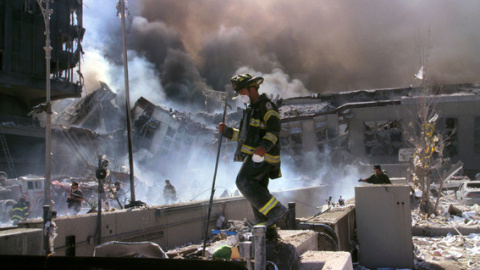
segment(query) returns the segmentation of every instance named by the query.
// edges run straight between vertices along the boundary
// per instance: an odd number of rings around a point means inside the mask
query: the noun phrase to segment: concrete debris
[[[412,211],[412,228],[415,236],[413,236],[415,264],[415,269],[444,269],[480,269],[480,263],[477,258],[480,254],[480,205],[467,206],[456,200],[454,191],[442,192],[443,196],[440,199],[438,208],[436,213],[427,218],[416,209]]]
[[[252,230],[252,225],[246,220],[242,221],[236,220],[229,220],[227,229],[211,235],[205,250],[205,256],[203,256],[203,246],[200,244],[195,244],[184,247],[174,249],[166,252],[168,258],[179,259],[210,260],[215,260],[236,261],[234,262],[249,264],[249,260],[240,256],[242,247],[242,243],[251,243],[253,239]],[[295,247],[291,244],[283,240],[278,233],[276,228],[269,227],[266,233],[266,259],[276,265],[280,269],[289,269],[294,270],[298,269],[300,258],[296,251]]]
[[[436,226],[460,226],[465,227],[480,228],[480,206],[476,204],[472,206],[468,206],[461,204],[454,198],[454,194],[450,193],[445,194],[440,200],[438,210],[437,208],[437,213],[432,214],[428,219],[425,219],[424,214],[422,214],[417,210],[412,210],[412,227],[419,226],[425,226],[429,227]]]
[[[443,268],[446,269],[480,269],[480,263],[477,258],[480,254],[480,234],[476,234],[472,233],[467,236],[447,234],[447,236],[435,237],[430,237],[414,236],[413,238],[415,259],[416,269],[436,269],[434,268],[428,268],[428,264],[442,265],[451,264],[458,268]]]

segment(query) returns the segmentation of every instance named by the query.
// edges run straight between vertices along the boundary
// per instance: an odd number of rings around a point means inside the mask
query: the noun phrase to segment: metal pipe
[[[274,270],[278,270],[278,269],[277,265],[273,262],[271,261],[267,261],[267,263],[272,265],[274,268]]]
[[[98,200],[97,221],[97,245],[100,245],[102,242],[102,227],[101,223],[102,219],[102,199],[103,199],[105,195],[104,190],[104,182],[105,178],[107,175],[107,171],[106,166],[104,167],[103,163],[105,159],[105,155],[99,155],[98,158],[98,168],[96,173],[96,177],[98,181]]]
[[[44,231],[46,223],[49,221],[48,214],[49,216],[49,209],[50,209],[49,205],[43,205],[43,225]],[[50,252],[48,237],[47,233],[45,231],[43,236],[44,250],[44,255],[48,255]]]
[[[50,184],[51,172],[51,114],[52,116],[51,100],[50,67],[51,54],[52,48],[50,44],[50,15],[54,12],[49,6],[50,1],[54,0],[36,0],[41,9],[43,15],[45,26],[45,37],[46,35],[45,45],[44,49],[46,54],[46,105],[46,113],[45,136],[45,168],[44,191],[44,203],[48,205],[50,209],[52,205],[51,198]],[[42,4],[45,1],[45,9]]]
[[[296,228],[296,215],[295,211],[296,203],[294,202],[289,202],[288,205],[289,210],[288,215],[288,229],[293,230],[297,229]]]
[[[216,161],[213,180],[212,183],[211,193],[209,203],[209,205],[207,217],[205,229],[204,240],[203,247],[202,256],[205,256],[206,247],[206,243],[208,234],[209,223],[210,219],[212,206],[213,202],[213,198],[215,191],[215,185],[217,172],[218,168],[219,158],[221,148],[223,137],[222,133],[220,133],[219,138],[219,143],[217,153]],[[227,103],[226,95],[224,95],[225,100],[223,116],[222,122],[224,122],[226,117]]]
[[[255,265],[254,269],[257,270],[265,270],[266,268],[266,227],[263,225],[256,225],[255,227],[254,225],[252,232],[253,232],[254,240],[254,248],[255,256],[254,254]]]
[[[247,265],[247,270],[252,270],[251,260],[252,258],[252,242],[250,241],[243,241],[238,244],[238,249],[240,257],[246,259]]]
[[[125,22],[125,0],[120,0],[121,11],[122,33],[123,48],[124,70],[124,74],[126,97],[126,114],[127,120],[128,142],[129,159],[130,173],[130,181],[131,201],[132,203],[136,201],[135,195],[134,176],[133,152],[132,141],[131,121],[130,102],[129,88],[128,69],[128,63],[126,43]]]

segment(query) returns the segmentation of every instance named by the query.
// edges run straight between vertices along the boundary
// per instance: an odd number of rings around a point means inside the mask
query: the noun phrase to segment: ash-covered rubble
[[[246,264],[253,264],[248,256],[243,258],[241,243],[250,243],[253,248],[253,235],[252,233],[253,225],[246,219],[242,221],[238,220],[229,220],[224,229],[213,230],[211,235],[206,244],[205,251],[203,253],[203,243],[190,243],[187,245],[170,250],[166,252],[168,258],[175,259],[212,260],[219,260],[232,261],[243,265],[250,269]],[[297,254],[294,246],[281,239],[276,228],[270,227],[266,232],[266,260],[277,267],[276,269],[298,269],[298,265],[301,257]]]
[[[480,206],[476,204],[472,206],[466,206],[457,201],[453,192],[448,190],[440,199],[438,210],[428,218],[422,213],[418,209],[412,210],[412,228],[414,232],[413,240],[414,246],[415,269],[480,269],[480,262],[478,259],[480,255]]]
[[[449,233],[445,236],[433,237],[427,237],[415,236],[413,237],[415,261],[415,269],[438,269],[435,265],[442,267],[445,269],[480,269],[480,262],[477,260],[480,255],[480,234],[476,234],[472,233],[468,235],[453,235]]]

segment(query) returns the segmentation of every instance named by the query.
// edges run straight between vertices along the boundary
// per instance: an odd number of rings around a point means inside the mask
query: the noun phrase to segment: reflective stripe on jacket
[[[11,219],[14,220],[21,221],[25,220],[28,216],[29,215],[28,208],[29,210],[29,205],[20,203],[17,203],[12,207],[11,212]]]
[[[266,151],[265,158],[265,162],[272,164],[280,164],[280,145],[279,140],[281,129],[281,121],[279,112],[276,104],[269,99],[266,94],[262,94],[257,102],[253,106],[250,116],[245,115],[246,111],[244,111],[244,117],[250,117],[247,135],[246,139],[241,148],[241,152],[247,155],[252,155],[257,147],[260,146],[264,147]],[[236,141],[240,140],[240,131],[244,128],[242,123],[239,129],[228,127],[224,128],[223,136],[231,140]]]

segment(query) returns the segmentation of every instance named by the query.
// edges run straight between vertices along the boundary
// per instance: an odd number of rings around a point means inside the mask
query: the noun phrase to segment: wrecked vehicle
[[[471,181],[463,183],[462,183],[458,190],[456,195],[458,199],[468,205],[480,204],[480,181]]]
[[[41,216],[44,199],[44,178],[39,176],[32,175],[28,175],[16,178],[9,179],[6,173],[2,172],[0,179],[0,220],[4,222],[8,221],[10,217],[10,211],[13,205],[18,201],[21,196],[26,196],[26,198],[30,203],[30,216]]]
[[[9,222],[10,218],[10,211],[13,205],[18,201],[21,196],[25,196],[30,203],[29,217],[41,217],[43,214],[43,208],[45,195],[44,184],[45,180],[43,176],[29,175],[9,179],[5,172],[0,172],[0,222]],[[74,181],[80,183],[80,189],[83,193],[85,199],[83,203],[84,212],[95,209],[97,197],[98,187],[96,180],[92,178],[87,179],[76,177],[63,176],[61,177],[52,177],[51,186],[51,192],[54,210],[60,215],[67,213],[67,205],[66,201],[71,188],[71,183]],[[121,173],[113,173],[111,178],[124,183],[125,174]],[[107,181],[105,185],[106,192],[110,192],[112,188],[113,184]]]

